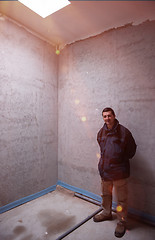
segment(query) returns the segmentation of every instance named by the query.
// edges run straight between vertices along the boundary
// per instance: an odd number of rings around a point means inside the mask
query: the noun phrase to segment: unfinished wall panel
[[[21,198],[37,192],[55,184],[57,180],[57,60],[52,46],[34,36],[23,28],[15,24],[6,18],[2,18],[0,22],[0,52],[1,56],[0,61],[0,146],[0,162],[1,166],[0,181],[0,196],[1,206]]]
[[[59,64],[59,98],[58,102],[59,106],[59,150],[58,154],[59,174],[59,179],[70,184],[98,194],[100,194],[100,183],[97,168],[99,153],[99,148],[96,141],[96,135],[98,130],[102,127],[103,123],[101,112],[103,108],[109,106],[114,108],[117,117],[121,124],[129,128],[132,132],[138,146],[136,155],[131,161],[131,174],[129,188],[129,207],[142,211],[148,214],[154,215],[155,211],[155,207],[153,199],[155,199],[155,180],[154,173],[155,169],[154,160],[154,131],[155,127],[154,122],[155,114],[154,110],[155,104],[155,70],[154,66],[155,60],[155,21],[150,22],[148,21],[137,26],[128,25],[117,29],[113,29],[102,34],[82,41],[77,42],[66,47],[61,54]],[[139,204],[139,199],[143,200]]]

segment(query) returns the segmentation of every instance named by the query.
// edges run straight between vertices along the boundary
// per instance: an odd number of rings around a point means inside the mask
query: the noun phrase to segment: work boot
[[[112,220],[112,214],[106,215],[102,212],[103,213],[98,214],[93,217],[94,222],[99,222],[108,220]]]
[[[126,231],[126,223],[125,222],[121,222],[121,221],[117,223],[117,226],[115,230],[115,236],[119,238],[123,237]]]

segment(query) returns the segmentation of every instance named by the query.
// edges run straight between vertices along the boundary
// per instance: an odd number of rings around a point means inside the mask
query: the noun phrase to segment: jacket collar
[[[118,124],[119,126],[119,122],[116,118],[115,121],[114,125],[112,129],[108,129],[106,124],[103,125],[103,128],[106,134],[112,134],[117,132]]]

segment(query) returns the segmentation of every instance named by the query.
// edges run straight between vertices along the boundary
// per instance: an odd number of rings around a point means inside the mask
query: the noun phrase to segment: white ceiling
[[[15,21],[18,25],[19,24],[23,26],[33,33],[49,42],[54,46],[59,45],[61,49],[67,44],[96,35],[110,29],[119,27],[131,23],[135,24],[139,24],[147,20],[155,20],[155,1],[84,1],[80,1],[72,0],[70,5],[58,11],[44,19],[39,16],[19,2],[17,1],[0,1],[0,11],[1,15],[0,20],[3,18],[3,14]]]

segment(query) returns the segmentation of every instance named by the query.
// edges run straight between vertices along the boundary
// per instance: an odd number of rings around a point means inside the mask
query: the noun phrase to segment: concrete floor
[[[91,214],[96,211],[99,207],[93,204],[83,200],[74,196],[74,193],[59,186],[58,186],[56,190],[37,199],[20,206],[0,215],[0,240],[56,240],[59,236]],[[108,240],[119,239],[114,237],[114,232],[117,221],[115,213],[113,215],[113,220],[99,223],[94,223],[92,219],[91,219],[79,228],[63,239],[70,240]],[[122,240],[155,240],[155,228],[132,219],[129,218],[128,229]]]

